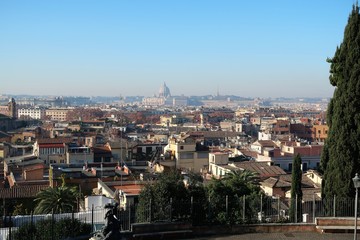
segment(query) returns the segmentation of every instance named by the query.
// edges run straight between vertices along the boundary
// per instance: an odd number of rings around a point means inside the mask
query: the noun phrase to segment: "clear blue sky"
[[[231,94],[248,97],[332,97],[333,91],[328,79],[329,66],[325,58],[333,56],[337,45],[341,43],[345,26],[355,0],[260,0],[256,1],[244,0],[126,0],[97,0],[25,1],[5,0],[0,2],[0,94],[78,95],[89,96],[118,96],[141,95],[150,96],[157,92],[161,83],[166,82],[173,95],[197,95],[216,94],[218,87],[221,94]]]

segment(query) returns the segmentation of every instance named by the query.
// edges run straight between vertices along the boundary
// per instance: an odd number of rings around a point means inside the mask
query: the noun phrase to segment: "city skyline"
[[[334,55],[337,46],[341,43],[345,26],[354,1],[292,1],[278,0],[273,2],[263,1],[252,2],[230,1],[223,2],[217,1],[109,1],[105,2],[87,1],[72,1],[50,2],[32,1],[0,2],[0,27],[2,34],[0,41],[0,79],[1,85],[0,94],[12,94],[82,96],[150,96],[157,93],[158,87],[165,81],[173,95],[216,95],[218,90],[221,95],[233,95],[247,97],[314,97],[325,98],[333,96],[333,89],[328,80],[329,66],[325,59]]]

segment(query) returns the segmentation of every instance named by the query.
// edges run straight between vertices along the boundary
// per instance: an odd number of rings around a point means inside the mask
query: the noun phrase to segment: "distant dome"
[[[159,93],[159,97],[164,97],[166,98],[171,96],[170,89],[166,86],[165,81],[161,87],[160,86]]]

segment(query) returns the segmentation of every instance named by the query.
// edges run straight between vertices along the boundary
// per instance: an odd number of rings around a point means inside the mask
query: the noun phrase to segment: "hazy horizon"
[[[206,0],[192,1],[80,1],[41,1],[30,0],[26,1],[0,1],[0,27],[1,31],[0,46],[0,94],[17,95],[86,96],[151,96],[158,93],[160,85],[165,81],[173,95],[199,96],[206,95],[234,95],[244,97],[259,98],[327,98],[332,96],[334,88],[329,83],[329,65],[325,58],[332,57],[338,45],[342,42],[344,29],[354,1],[323,1],[292,1],[284,0],[247,2],[231,0],[225,1]]]
[[[33,97],[46,98],[67,97],[77,97],[98,98],[111,98],[142,97],[152,97],[154,96],[136,95],[123,95],[119,96],[111,95],[106,96],[102,95],[87,95],[89,96],[81,95],[50,95],[52,94],[46,95],[42,95],[18,94],[12,94],[2,93],[4,94],[0,94],[0,97],[15,97],[13,96],[20,97]],[[327,100],[331,98],[332,97],[304,97],[300,96],[288,97],[279,96],[275,97],[256,97],[258,96],[251,97],[247,97],[239,95],[230,94],[226,95],[222,95],[218,96],[223,97],[233,96],[242,98],[247,99],[260,99],[265,100],[270,99],[268,100],[281,99],[320,99],[322,100],[327,99]],[[206,94],[204,95],[172,95],[172,97],[178,97],[182,96],[189,97],[209,97],[207,96],[217,97],[217,95],[215,94]]]

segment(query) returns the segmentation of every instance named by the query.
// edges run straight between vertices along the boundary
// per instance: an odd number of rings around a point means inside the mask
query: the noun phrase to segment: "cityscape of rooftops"
[[[65,0],[59,1],[18,0],[0,2],[0,240],[45,239],[88,239],[92,240],[143,239],[270,239],[289,237],[296,239],[357,239],[358,197],[360,163],[359,151],[360,61],[359,43],[360,9],[355,0],[299,1],[278,0],[240,1],[236,0],[126,1]]]

